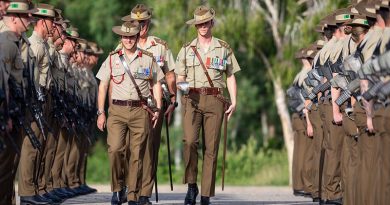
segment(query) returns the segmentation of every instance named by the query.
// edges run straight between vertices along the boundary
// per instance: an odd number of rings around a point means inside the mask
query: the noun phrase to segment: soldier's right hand
[[[342,113],[338,112],[334,112],[333,115],[333,123],[336,125],[342,125],[343,115]]]
[[[97,119],[97,126],[99,130],[103,132],[106,126],[106,117],[104,113],[103,113],[99,115]]]

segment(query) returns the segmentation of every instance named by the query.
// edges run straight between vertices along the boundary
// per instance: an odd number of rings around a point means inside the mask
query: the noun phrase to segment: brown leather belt
[[[112,100],[112,104],[122,106],[138,107],[140,107],[142,106],[142,101],[140,100],[114,100],[116,99]]]
[[[195,93],[205,95],[217,95],[222,94],[223,90],[222,88],[213,88],[207,87],[204,87],[200,88],[190,88],[189,91],[191,93]]]

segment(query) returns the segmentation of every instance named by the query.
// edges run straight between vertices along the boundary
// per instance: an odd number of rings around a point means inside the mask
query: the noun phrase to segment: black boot
[[[137,205],[139,204],[135,201],[130,201],[129,200],[128,205]]]
[[[149,199],[149,197],[145,196],[141,196],[140,195],[138,204],[141,205],[152,205],[152,204]]]
[[[118,192],[114,192],[111,200],[111,204],[114,205],[121,205],[122,203],[126,203],[127,201],[127,199],[126,188],[123,188],[122,190]]]
[[[196,183],[194,184],[188,184],[188,190],[186,195],[184,204],[187,205],[195,205],[196,203],[196,199],[199,192],[198,188]]]
[[[37,205],[44,205],[49,204],[51,203],[47,200],[46,200],[40,196],[39,195],[35,195],[33,196],[21,196],[20,199],[20,204],[23,205],[28,205],[32,204]]]
[[[61,198],[57,197],[57,196],[52,194],[49,192],[46,193],[41,196],[46,199],[50,200],[54,203],[58,204],[63,202],[64,200]]]
[[[119,193],[119,197],[118,197],[121,203],[126,203],[127,201],[127,189],[125,186]]]
[[[342,205],[343,204],[342,199],[343,198],[339,198],[339,199],[332,200],[328,200],[324,203],[327,204],[338,205]]]
[[[121,205],[122,204],[119,200],[119,196],[118,198],[119,192],[113,192],[112,198],[111,201],[111,205]]]
[[[201,196],[201,205],[210,205],[211,204],[210,201],[210,197],[207,197]]]

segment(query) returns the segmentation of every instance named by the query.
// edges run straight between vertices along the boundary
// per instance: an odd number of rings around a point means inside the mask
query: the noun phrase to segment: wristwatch
[[[97,112],[97,116],[100,116],[102,114],[106,112],[103,110],[98,110]]]
[[[174,105],[175,109],[178,105],[178,102],[171,102],[171,105]]]

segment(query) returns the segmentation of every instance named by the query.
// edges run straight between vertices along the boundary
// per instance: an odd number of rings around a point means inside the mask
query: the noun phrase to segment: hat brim
[[[368,27],[370,26],[365,24],[353,22],[354,20],[355,19],[352,19],[348,20],[346,23],[345,21],[345,25],[352,26],[357,26]]]
[[[213,13],[212,16],[209,17],[205,19],[198,21],[197,21],[194,19],[188,20],[186,23],[186,24],[191,25],[195,25],[200,24],[213,20],[215,16],[215,13]]]
[[[363,15],[367,17],[374,18],[376,18],[376,13],[374,14],[366,11],[366,8],[371,6],[375,10],[376,10],[375,8],[375,4],[373,2],[369,3],[365,3],[362,2],[358,3],[355,7],[355,8],[359,13],[359,14]]]
[[[38,9],[36,8],[32,8],[34,9],[26,10],[16,10],[8,11],[7,9],[6,13],[19,14],[32,14],[38,11]]]
[[[118,35],[123,36],[127,36],[129,37],[137,35],[139,33],[139,29],[136,33],[135,31],[131,32],[124,32],[121,30],[121,26],[114,26],[112,29],[113,32]]]
[[[136,19],[131,18],[131,15],[128,15],[123,17],[122,16],[121,20],[126,22],[129,21],[135,20],[138,21],[148,20],[151,19],[151,15],[148,16],[148,17]]]

